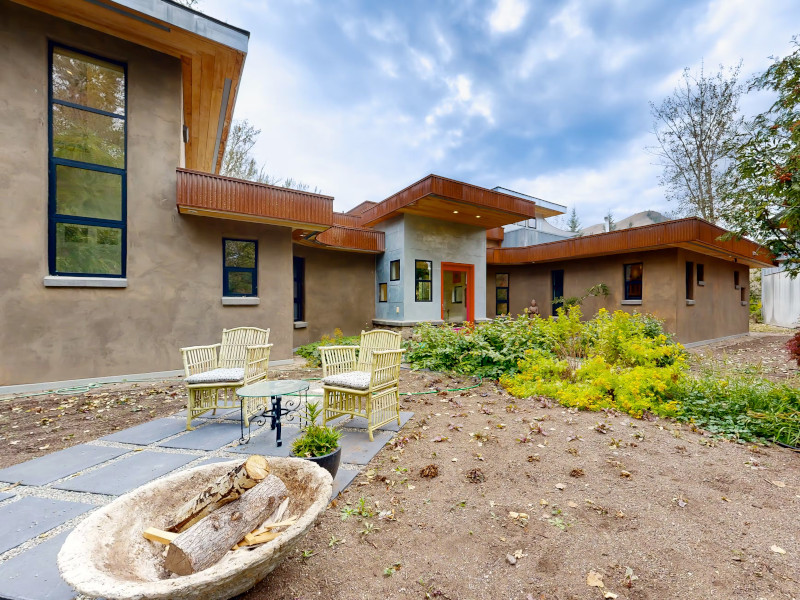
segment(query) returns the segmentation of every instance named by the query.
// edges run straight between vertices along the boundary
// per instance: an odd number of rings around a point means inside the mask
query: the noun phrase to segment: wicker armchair
[[[221,344],[190,347],[181,349],[186,377],[185,381],[188,392],[187,415],[187,429],[192,430],[191,420],[211,410],[232,408],[240,406],[240,400],[234,392],[238,388],[259,381],[267,377],[271,344],[268,344],[269,330],[241,327],[223,331]],[[244,425],[248,427],[248,421],[251,411],[243,410]]]
[[[320,347],[323,370],[323,423],[344,415],[366,417],[369,439],[373,440],[373,431],[379,427],[394,420],[400,424],[399,405],[399,374],[403,350],[400,350],[401,334],[389,331],[377,330],[362,333],[360,346],[334,346]]]

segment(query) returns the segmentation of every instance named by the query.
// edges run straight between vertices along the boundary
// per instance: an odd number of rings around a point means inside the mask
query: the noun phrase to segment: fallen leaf
[[[578,506],[578,504],[572,501],[569,501],[567,504],[568,507],[573,508],[577,508]]]
[[[592,570],[587,573],[587,586],[593,587],[604,588],[603,575]]]
[[[521,550],[523,549],[519,549],[515,551],[513,555],[516,559],[520,559],[528,555]]]
[[[631,477],[631,473],[629,471],[623,470],[620,473],[620,477],[625,478],[629,478]]]
[[[781,488],[785,488],[786,486],[785,482],[777,480],[775,481],[771,481],[771,483],[777,487]]]
[[[786,554],[786,551],[776,545],[772,545],[774,546],[771,546],[770,550],[781,555]]]
[[[610,591],[605,591],[603,597],[606,599],[615,599],[619,596],[618,595]]]

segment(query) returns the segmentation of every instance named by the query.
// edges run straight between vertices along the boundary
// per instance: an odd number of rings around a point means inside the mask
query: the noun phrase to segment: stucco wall
[[[485,298],[486,294],[486,228],[458,224],[407,214],[404,217],[404,256],[401,266],[401,279],[403,283],[404,299],[404,320],[411,321],[441,320],[441,262],[448,262],[474,265],[475,280],[473,284],[474,290],[474,316],[479,319],[486,314]],[[428,260],[433,261],[432,302],[416,302],[414,296],[415,281],[414,260]]]
[[[181,70],[179,60],[25,8],[0,0],[0,51],[5,61],[0,73],[0,179],[3,183],[2,205],[4,217],[0,225],[0,313],[3,319],[0,328],[0,385],[181,369],[180,346],[218,342],[223,328],[246,325],[272,328],[273,360],[290,358],[292,345],[291,246],[290,229],[177,215],[175,202],[176,168],[181,156]],[[47,256],[48,70],[48,39],[128,64],[128,219],[127,289],[44,288],[43,279],[48,273]],[[260,307],[222,307],[222,237],[258,238]]]
[[[748,271],[746,267],[704,255],[677,249],[655,251],[512,267],[490,265],[487,269],[487,307],[491,318],[495,314],[495,273],[509,273],[509,306],[511,314],[519,314],[535,298],[544,317],[552,314],[551,270],[564,269],[564,296],[582,296],[589,287],[604,282],[609,288],[610,296],[586,298],[582,306],[584,316],[591,317],[600,309],[644,312],[654,314],[665,322],[666,329],[674,333],[679,341],[686,343],[742,334],[748,332],[748,308],[740,303],[740,291],[734,289],[733,272],[739,269],[741,285],[748,287]],[[640,305],[622,304],[624,297],[624,283],[623,264],[643,262],[643,297]],[[701,264],[705,265],[705,286],[695,286],[695,304],[686,304],[685,265],[687,260]]]
[[[762,269],[762,302],[764,322],[769,324],[786,327],[796,327],[800,321],[800,277],[793,279],[789,277],[782,266],[773,268]]]
[[[376,257],[374,291],[374,310],[376,319],[381,319],[402,321],[405,313],[404,280],[406,270],[414,268],[413,261],[410,265],[404,264],[404,216],[398,216],[378,224],[375,228],[385,232],[385,252]],[[390,281],[390,261],[400,260],[400,280]],[[387,302],[378,302],[378,283],[387,283]]]
[[[294,246],[294,255],[305,258],[305,320],[307,327],[294,330],[294,347],[319,340],[323,334],[331,335],[336,327],[341,329],[345,335],[357,335],[363,330],[372,329],[372,320],[374,315],[375,281],[375,255],[319,249],[298,245]]]

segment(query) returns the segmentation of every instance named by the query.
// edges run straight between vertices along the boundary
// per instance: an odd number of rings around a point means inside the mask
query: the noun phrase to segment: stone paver
[[[43,542],[37,546],[7,561],[0,566],[0,597],[12,600],[70,600],[76,596],[76,592],[61,579],[58,570],[56,559],[58,553],[70,531],[65,531],[54,537]]]
[[[158,446],[181,449],[185,449],[204,450],[209,451],[218,449],[235,440],[239,439],[241,434],[240,425],[233,423],[209,422],[207,425],[179,436],[167,442],[163,442]]]
[[[360,471],[354,470],[347,470],[340,468],[333,483],[333,490],[331,498],[333,499],[337,497],[339,493],[349,486]]]
[[[90,504],[34,497],[24,497],[17,501],[0,506],[0,553],[5,552],[32,538],[37,536],[93,508]]]
[[[201,415],[196,418],[203,419],[228,419],[239,420],[241,412],[239,408],[225,408],[216,410],[216,414],[212,414],[212,410]],[[184,410],[175,415],[182,418],[185,420],[188,412]]]
[[[162,418],[120,431],[106,436],[100,439],[108,441],[141,445],[148,445],[186,430],[186,424],[185,420],[170,418]],[[197,420],[193,422],[197,425]]]
[[[367,429],[367,420],[363,417],[356,417],[352,419],[346,416],[329,422],[328,426],[337,426],[347,428]],[[410,419],[414,414],[413,412],[401,411],[400,414],[401,425],[399,427],[396,421],[393,421],[380,427],[377,431],[387,431],[398,432]]]
[[[340,443],[342,450],[342,462],[353,464],[366,465],[395,434],[390,431],[373,431],[374,441],[370,442],[366,431],[344,431]]]
[[[100,468],[89,473],[72,478],[55,485],[56,488],[75,491],[112,495],[120,495],[189,463],[199,457],[192,455],[167,453],[161,452],[144,451],[134,453],[121,459],[112,465]]]
[[[276,432],[268,429],[257,436],[251,437],[249,442],[229,449],[229,451],[242,454],[259,454],[269,456],[286,457],[291,455],[291,448],[293,440],[300,435],[300,428],[282,425],[282,446],[277,448],[275,438]]]
[[[114,448],[82,444],[73,447],[0,470],[0,481],[12,483],[19,481],[26,485],[43,485],[130,452],[126,449]]]

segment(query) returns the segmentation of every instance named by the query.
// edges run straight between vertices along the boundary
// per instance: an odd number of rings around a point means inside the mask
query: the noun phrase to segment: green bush
[[[307,360],[307,366],[312,367],[317,367],[321,366],[321,358],[319,350],[319,346],[346,345],[359,345],[360,341],[360,336],[353,336],[345,337],[340,329],[336,328],[332,337],[331,336],[323,335],[320,341],[304,345],[297,348],[296,353]]]

